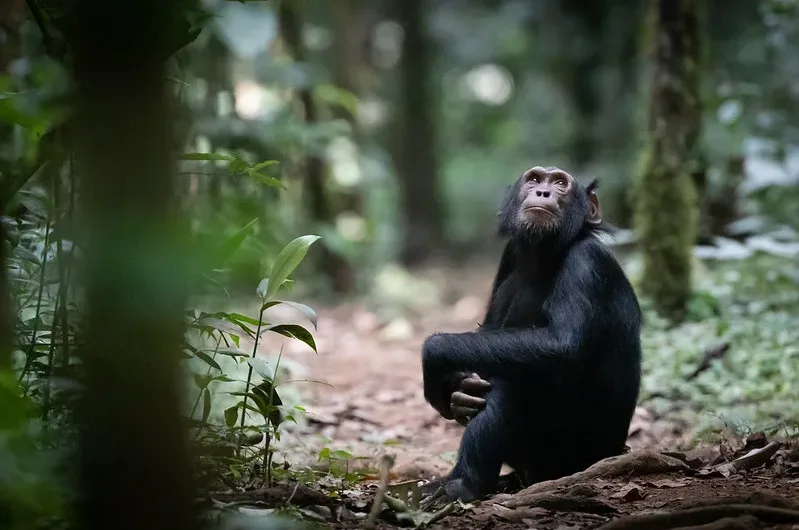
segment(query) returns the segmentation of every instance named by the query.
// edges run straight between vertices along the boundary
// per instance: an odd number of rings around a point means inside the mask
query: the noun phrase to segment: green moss
[[[681,320],[691,293],[691,262],[692,250],[697,231],[698,211],[696,190],[690,174],[682,164],[667,164],[665,159],[674,157],[666,157],[655,141],[650,143],[642,159],[636,193],[636,205],[635,220],[643,256],[643,274],[640,284],[642,294],[651,299],[656,310],[662,315],[675,320]]]
[[[698,158],[695,148],[701,128],[701,102],[698,89],[698,35],[696,31],[696,1],[684,0],[679,21],[653,20],[656,50],[650,97],[649,130],[639,167],[634,195],[635,205],[635,223],[643,255],[643,276],[640,283],[642,295],[651,299],[654,307],[662,315],[673,320],[682,320],[691,294],[691,256],[698,229],[699,202],[693,175]],[[669,47],[668,43],[681,41],[685,46]],[[655,0],[654,7],[660,2],[673,0]],[[675,57],[674,51],[683,53]]]

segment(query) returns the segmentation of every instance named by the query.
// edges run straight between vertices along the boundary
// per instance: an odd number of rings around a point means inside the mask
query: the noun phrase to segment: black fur
[[[505,462],[515,470],[526,484],[555,478],[583,470],[600,459],[622,453],[640,387],[640,309],[632,287],[612,254],[594,235],[603,226],[588,223],[589,195],[596,187],[596,181],[585,187],[576,182],[572,197],[562,213],[558,230],[546,233],[532,233],[517,222],[522,178],[511,187],[499,213],[499,232],[509,237],[501,258],[483,324],[475,332],[434,334],[423,343],[424,397],[439,411],[446,411],[453,388],[452,374],[461,371],[476,372],[491,383],[484,410],[478,413],[465,429],[456,466],[445,481],[448,497],[474,500],[494,491],[501,465]]]

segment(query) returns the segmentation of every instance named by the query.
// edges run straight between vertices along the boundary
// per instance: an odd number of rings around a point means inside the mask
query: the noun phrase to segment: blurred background
[[[531,165],[558,165],[585,183],[597,177],[603,218],[618,229],[609,241],[637,290],[645,313],[643,390],[631,431],[630,446],[676,448],[764,431],[796,436],[799,421],[799,48],[799,3],[793,0],[636,2],[553,0],[458,0],[146,1],[124,4],[117,15],[98,1],[5,0],[0,7],[0,196],[4,258],[0,419],[0,520],[17,529],[84,519],[98,528],[108,522],[88,500],[156,497],[151,512],[180,527],[193,476],[204,491],[292,480],[330,489],[351,488],[376,468],[372,457],[389,446],[399,453],[398,477],[433,475],[451,462],[461,431],[437,418],[421,395],[420,347],[427,333],[473,329],[481,319],[503,242],[496,235],[496,212],[507,187]],[[93,455],[75,469],[72,454]],[[170,468],[171,480],[151,482]],[[137,527],[137,516],[117,527]],[[197,451],[183,451],[188,436]]]

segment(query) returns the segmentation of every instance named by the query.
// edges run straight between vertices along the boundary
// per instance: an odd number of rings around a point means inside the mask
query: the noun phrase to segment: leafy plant
[[[190,415],[195,419],[198,436],[211,434],[210,444],[224,443],[228,449],[226,456],[232,459],[234,480],[241,478],[241,465],[254,463],[263,467],[264,473],[263,479],[268,483],[272,483],[273,453],[270,441],[280,439],[280,425],[286,421],[295,421],[295,414],[304,412],[301,407],[287,408],[276,389],[280,386],[277,381],[282,349],[274,366],[257,357],[258,345],[266,332],[302,341],[316,352],[316,343],[308,329],[298,324],[273,324],[264,320],[265,311],[281,304],[296,309],[309,320],[315,329],[317,324],[316,314],[312,308],[300,303],[275,299],[281,289],[291,285],[290,276],[303,260],[312,244],[320,238],[316,236],[302,236],[290,242],[278,254],[270,275],[259,282],[256,292],[260,300],[260,309],[257,319],[235,312],[197,313],[193,311],[188,312],[188,327],[197,331],[215,345],[214,349],[198,348],[187,342],[185,348],[188,357],[197,359],[206,366],[204,373],[192,373],[198,394]],[[225,392],[239,399],[223,411],[224,426],[214,425],[210,420],[213,399],[210,385],[215,384],[238,383],[244,389]],[[225,356],[240,364],[246,364],[247,374],[244,380],[228,377],[217,360],[218,356]],[[243,449],[264,441],[259,461],[254,462],[243,455]],[[241,348],[241,339],[252,340],[252,347],[248,355]],[[249,425],[246,419],[253,414],[260,419]],[[194,416],[201,403],[202,410],[199,420]]]

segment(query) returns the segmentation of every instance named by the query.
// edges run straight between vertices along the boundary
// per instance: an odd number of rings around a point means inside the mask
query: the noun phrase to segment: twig
[[[380,474],[380,480],[378,490],[375,496],[370,512],[364,525],[364,528],[371,529],[375,527],[376,521],[387,492],[389,479],[389,472],[394,463],[395,459],[393,455],[383,454],[381,457],[379,466]]]
[[[693,373],[688,376],[686,380],[693,380],[701,373],[709,369],[713,360],[721,359],[726,355],[730,348],[730,342],[726,342],[721,344],[709,347],[704,352],[703,357],[699,364]]]

